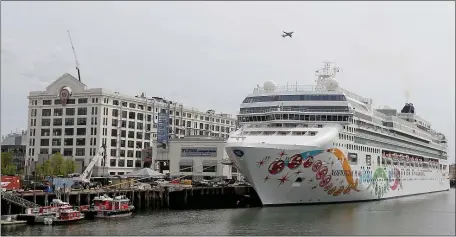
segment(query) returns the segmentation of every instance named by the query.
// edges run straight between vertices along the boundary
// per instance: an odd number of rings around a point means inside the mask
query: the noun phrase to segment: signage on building
[[[70,95],[70,93],[67,88],[62,88],[59,94],[60,96],[60,98],[62,106],[65,106],[67,103],[68,99]]]
[[[167,144],[168,143],[169,131],[169,118],[168,113],[159,113],[158,117],[157,134],[157,143],[163,143]]]
[[[181,157],[217,157],[217,148],[215,147],[196,147],[198,148],[192,147],[188,148],[181,148]]]

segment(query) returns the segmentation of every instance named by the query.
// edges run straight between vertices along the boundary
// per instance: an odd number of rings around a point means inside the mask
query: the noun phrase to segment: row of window
[[[119,159],[110,159],[110,167],[125,167],[125,160]],[[136,161],[131,160],[127,160],[126,165],[126,167],[132,168],[134,164],[134,167],[141,167],[141,161],[139,160],[134,160]]]
[[[262,113],[265,113],[277,111],[304,112],[350,112],[349,107],[345,106],[283,106],[279,107],[275,106],[270,106],[266,107],[257,107],[241,108],[240,110],[240,114]]]
[[[180,116],[182,112],[182,117],[193,118],[203,120],[209,121],[231,125],[235,125],[235,121],[229,120],[228,119],[214,118],[210,116],[206,116],[194,114],[188,112],[178,111],[174,111],[170,109],[169,112],[170,115]],[[145,110],[145,107],[147,107],[147,111],[152,111],[152,106],[145,106],[140,104],[132,103],[124,102],[126,101],[119,102],[119,100],[113,100],[112,103],[113,105],[118,106],[127,107],[133,109]],[[77,104],[88,104],[88,98],[79,98],[77,99],[71,98],[67,100],[67,105]],[[52,105],[52,100],[46,100],[46,99],[42,101],[43,105]],[[61,100],[56,98],[54,101],[54,105],[61,105]],[[31,105],[38,105],[38,100],[31,100]],[[98,103],[98,98],[92,98],[92,103]],[[104,103],[107,104],[109,103],[109,98],[104,98]],[[167,111],[166,109],[162,108],[160,112],[165,114]],[[155,108],[155,112],[158,113],[158,108]],[[32,113],[36,115],[36,111]],[[68,116],[72,114],[67,113]],[[60,115],[54,115],[57,116],[62,116]],[[61,113],[56,113],[59,114]]]
[[[278,120],[290,120],[311,121],[328,121],[341,122],[345,122],[349,121],[350,116],[346,115],[311,115],[289,114],[271,114],[273,115],[259,116],[238,116],[239,121],[242,122],[260,122]]]
[[[267,102],[280,101],[346,101],[346,99],[344,95],[276,95],[272,96],[260,96],[248,97],[244,99],[243,103]]]

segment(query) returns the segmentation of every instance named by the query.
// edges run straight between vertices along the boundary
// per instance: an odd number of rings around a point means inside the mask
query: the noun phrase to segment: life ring
[[[313,156],[310,156],[304,161],[303,166],[304,168],[308,168],[309,167],[312,165],[314,161],[313,160]]]
[[[316,172],[320,169],[323,164],[321,160],[319,160],[315,162],[312,166],[312,171]]]
[[[327,166],[325,166],[321,167],[317,172],[316,175],[316,179],[319,180],[323,178],[328,172],[328,170]]]
[[[326,176],[321,180],[319,184],[321,186],[319,187],[324,187],[328,185],[331,181],[332,177],[331,175],[328,175]]]

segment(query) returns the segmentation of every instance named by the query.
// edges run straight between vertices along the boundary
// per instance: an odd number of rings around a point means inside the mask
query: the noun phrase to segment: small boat
[[[35,215],[35,223],[46,224],[48,225],[63,224],[76,222],[84,219],[84,215],[79,211],[74,209],[74,207],[65,202],[64,202],[59,199],[54,199],[51,203],[51,205],[42,209],[41,215]]]
[[[83,210],[87,218],[94,218],[92,217],[101,218],[109,218],[124,217],[131,216],[134,209],[134,206],[130,204],[130,199],[123,195],[117,196],[113,198],[110,197],[106,195],[98,196],[93,199],[93,203],[91,207]]]

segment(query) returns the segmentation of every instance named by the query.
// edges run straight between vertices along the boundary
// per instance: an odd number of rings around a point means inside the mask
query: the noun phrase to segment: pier
[[[114,190],[110,189],[86,190],[77,191],[48,193],[40,191],[36,191],[9,193],[2,192],[2,215],[19,214],[24,213],[26,207],[44,206],[48,205],[53,199],[58,198],[75,206],[90,205],[92,201],[96,196],[106,194],[110,196],[121,195],[125,195],[130,199],[136,210],[161,209],[199,209],[222,208],[229,208],[255,206],[261,206],[258,196],[252,187],[245,186],[225,187],[183,187],[166,186],[152,189],[118,189]]]

